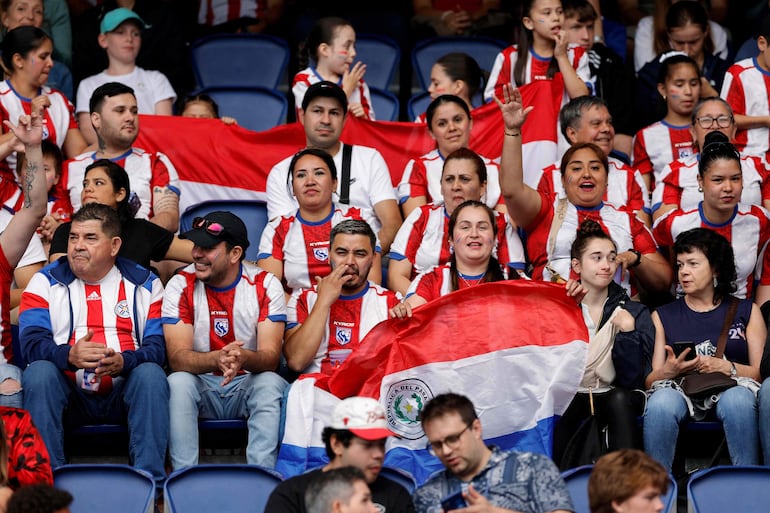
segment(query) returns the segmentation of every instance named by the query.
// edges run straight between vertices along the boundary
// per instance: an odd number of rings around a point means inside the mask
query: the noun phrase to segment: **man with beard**
[[[395,293],[370,282],[367,277],[375,255],[375,235],[368,223],[360,220],[347,220],[338,224],[331,230],[329,260],[333,271],[323,278],[316,278],[316,285],[310,289],[301,289],[293,293],[287,306],[288,321],[284,353],[289,368],[296,372],[308,373],[319,372],[330,374],[340,366],[352,351],[375,325],[388,318],[388,310],[398,304],[399,300]]]
[[[53,211],[60,207],[68,213],[81,207],[80,197],[85,170],[93,162],[100,159],[109,159],[124,168],[128,174],[132,193],[130,204],[136,217],[146,219],[172,232],[176,232],[179,227],[179,181],[176,170],[166,155],[159,153],[150,153],[132,146],[139,134],[139,123],[137,102],[133,88],[117,82],[109,82],[97,88],[90,98],[90,120],[97,134],[98,148],[96,152],[85,153],[66,162],[57,188],[57,197],[62,198],[61,203],[54,204]],[[56,227],[51,228],[51,236]]]
[[[247,462],[273,468],[275,464],[280,426],[281,401],[286,382],[274,372],[278,367],[286,316],[285,300],[280,282],[271,274],[243,260],[249,244],[246,227],[241,219],[229,212],[217,211],[193,220],[192,229],[179,237],[193,241],[193,263],[171,278],[166,287],[162,310],[167,352],[172,373],[168,378],[170,422],[169,452],[174,470],[198,464],[198,418],[226,419],[247,417],[248,429]]]

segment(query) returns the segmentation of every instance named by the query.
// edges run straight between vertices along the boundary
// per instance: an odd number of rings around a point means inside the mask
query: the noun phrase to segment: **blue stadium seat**
[[[282,479],[277,472],[255,465],[246,465],[202,464],[175,471],[169,476],[164,486],[165,513],[218,512],[263,513],[269,495]]]
[[[492,38],[477,36],[472,37],[448,36],[426,39],[416,44],[412,52],[412,58],[413,68],[418,78],[419,83],[423,90],[427,91],[430,83],[430,75],[431,69],[436,60],[446,54],[454,52],[463,52],[474,58],[483,70],[490,71],[494,63],[495,58],[500,51],[510,45],[504,41]]]
[[[379,121],[397,121],[399,116],[399,101],[397,96],[392,92],[371,87],[370,88],[370,92],[375,113],[376,119]]]
[[[415,478],[408,472],[399,468],[387,467],[381,467],[380,475],[403,486],[411,496],[413,494],[417,486]]]
[[[230,116],[236,119],[239,125],[249,130],[260,131],[268,130],[276,126],[286,123],[286,118],[288,106],[288,101],[285,95],[275,90],[256,86],[252,87],[238,86],[229,87],[222,86],[203,88],[197,92],[208,94],[218,104],[220,116]]]
[[[180,232],[191,230],[194,217],[201,217],[210,212],[222,210],[231,212],[240,218],[247,227],[250,245],[246,252],[246,260],[256,260],[261,236],[263,230],[268,221],[266,204],[258,201],[227,201],[223,200],[206,202],[195,205],[182,213],[180,221]]]
[[[366,64],[366,70],[364,78],[368,86],[383,90],[388,90],[400,63],[401,51],[395,40],[386,36],[371,34],[357,35],[355,46],[357,55],[356,60]]]
[[[717,466],[696,472],[691,476],[687,486],[688,503],[693,513],[710,513],[731,511],[740,512],[753,512],[766,511],[770,502],[770,467],[756,466]]]
[[[199,39],[192,43],[190,52],[194,77],[199,88],[218,86],[259,86],[274,89],[278,87],[286,72],[291,49],[285,40],[272,36],[260,34],[220,34]]]
[[[587,465],[564,471],[562,475],[572,498],[575,509],[575,513],[590,513],[588,494],[588,482],[593,466],[591,465]],[[669,486],[667,492],[662,498],[664,505],[663,511],[666,513],[676,511],[676,504],[678,487],[673,477],[669,476]]]
[[[73,513],[91,513],[108,510],[115,513],[153,513],[155,505],[155,482],[149,473],[126,465],[114,464],[74,464],[59,467],[53,470],[54,486],[69,492],[74,499],[69,511]]]
[[[426,92],[421,92],[414,95],[409,99],[407,107],[409,119],[411,121],[415,120],[420,115],[426,111],[431,102],[430,93]]]

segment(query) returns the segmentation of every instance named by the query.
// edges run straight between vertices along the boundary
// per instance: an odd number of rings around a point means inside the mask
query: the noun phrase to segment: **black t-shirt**
[[[306,513],[304,501],[304,495],[308,485],[316,475],[320,473],[323,469],[316,469],[288,479],[280,483],[272,492],[265,507],[264,513]],[[380,513],[415,513],[414,506],[410,495],[401,485],[382,476],[378,476],[376,480],[369,485],[373,501],[377,506]]]
[[[123,224],[121,236],[122,242],[118,255],[148,268],[151,260],[159,261],[164,260],[170,246],[173,241],[174,234],[167,230],[144,219],[131,219]],[[70,222],[60,225],[55,232],[51,243],[49,255],[60,253],[67,253],[68,240],[70,231]]]

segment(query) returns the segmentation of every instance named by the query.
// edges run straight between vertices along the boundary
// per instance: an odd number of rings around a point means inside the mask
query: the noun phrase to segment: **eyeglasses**
[[[195,217],[191,226],[195,229],[199,229],[203,228],[210,234],[216,236],[220,236],[225,232],[225,228],[221,224],[217,222],[207,220],[202,217]]]
[[[428,451],[433,455],[437,457],[437,453],[442,452],[445,445],[450,449],[455,449],[459,446],[462,435],[472,426],[467,424],[464,429],[457,434],[448,436],[442,440],[428,442],[427,447]]]
[[[718,128],[727,128],[734,122],[734,118],[732,116],[722,115],[717,117],[707,116],[703,116],[696,119],[699,126],[704,129],[709,129],[713,127],[714,122],[716,122]]]

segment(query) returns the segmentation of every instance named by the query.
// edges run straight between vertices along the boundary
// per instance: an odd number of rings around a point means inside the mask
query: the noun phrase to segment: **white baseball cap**
[[[377,440],[391,436],[398,436],[388,428],[384,409],[377,400],[365,397],[350,397],[339,402],[333,410],[330,427],[334,429],[348,430],[360,438],[367,440]]]

